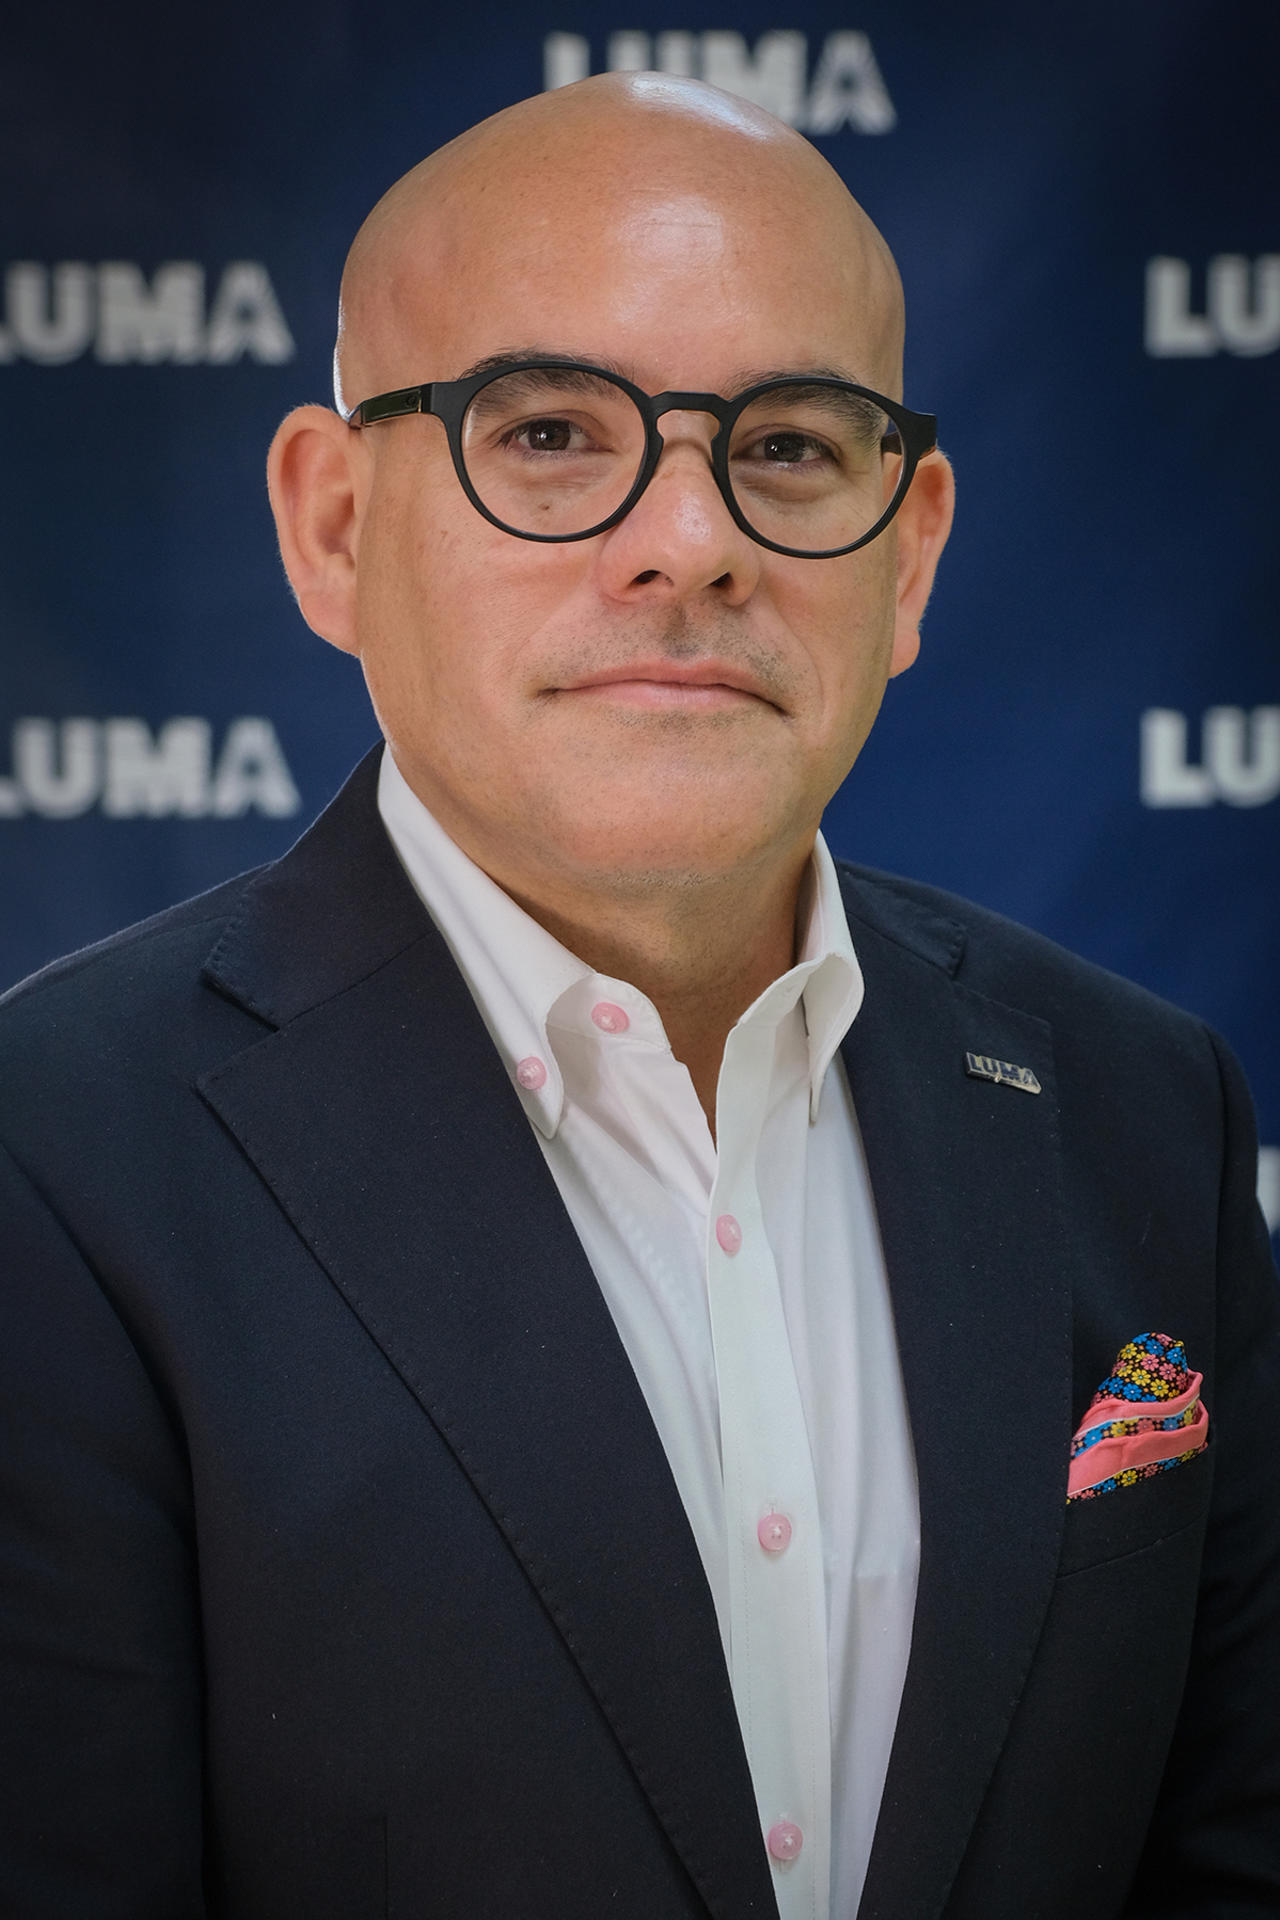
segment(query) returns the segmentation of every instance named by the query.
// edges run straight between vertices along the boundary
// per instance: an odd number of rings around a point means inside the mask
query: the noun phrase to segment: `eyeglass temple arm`
[[[419,386],[390,392],[358,404],[346,418],[346,424],[356,429],[390,418],[430,411],[432,390],[430,386]]]
[[[902,407],[900,410],[906,425],[906,447],[917,460],[937,449],[937,416],[921,413]],[[903,436],[895,422],[891,424],[881,440],[882,451],[895,454],[903,453]]]

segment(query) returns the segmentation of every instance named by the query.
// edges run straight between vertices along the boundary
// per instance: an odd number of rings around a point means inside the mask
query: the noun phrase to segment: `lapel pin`
[[[1008,1085],[1036,1095],[1041,1092],[1041,1084],[1033,1071],[1029,1068],[983,1054],[965,1053],[966,1072],[969,1076],[987,1080],[996,1084]]]

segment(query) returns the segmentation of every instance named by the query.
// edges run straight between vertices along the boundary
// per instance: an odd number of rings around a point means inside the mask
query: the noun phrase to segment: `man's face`
[[[507,535],[475,512],[454,475],[443,425],[425,415],[374,425],[360,434],[355,636],[378,718],[409,782],[471,856],[516,894],[583,885],[617,891],[724,873],[807,851],[823,807],[861,749],[890,673],[909,663],[913,646],[895,627],[895,529],[853,555],[818,561],[778,556],[757,545],[734,524],[709,470],[710,416],[670,412],[661,423],[667,448],[645,495],[618,527],[581,542],[546,546]],[[674,164],[633,182],[624,173],[461,197],[458,217],[436,216],[418,259],[408,250],[388,301],[391,344],[375,356],[382,389],[459,376],[489,355],[555,353],[618,368],[645,390],[704,390],[729,395],[763,374],[826,367],[873,387],[894,379],[865,275],[829,219],[780,187],[743,186],[730,168]]]

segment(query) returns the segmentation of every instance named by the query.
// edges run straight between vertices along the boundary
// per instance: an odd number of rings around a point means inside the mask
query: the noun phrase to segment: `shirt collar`
[[[828,1067],[862,1005],[865,989],[863,975],[855,952],[834,861],[821,833],[816,837],[812,862],[806,884],[808,911],[802,897],[799,919],[806,929],[799,945],[799,957],[791,974],[803,973],[802,1002],[808,1038],[810,1069],[810,1119],[816,1122],[822,1088]]]
[[[564,1107],[564,1083],[548,1033],[548,1022],[558,1001],[585,980],[595,981],[606,999],[613,988],[643,1000],[634,987],[597,975],[529,915],[458,847],[409,787],[387,747],[382,754],[377,799],[380,816],[408,878],[438,926],[466,982],[532,1121],[547,1138],[556,1134]],[[819,833],[798,913],[804,929],[796,964],[762,993],[738,1021],[776,1024],[801,1000],[808,1039],[811,1121],[817,1118],[821,1089],[829,1064],[861,1005],[864,986],[842,902],[834,862]],[[518,1068],[536,1060],[545,1075],[535,1087],[523,1083]]]
[[[378,782],[378,808],[392,844],[410,880],[441,931],[531,1118],[545,1135],[553,1137],[559,1125],[564,1099],[563,1081],[547,1033],[547,1016],[557,999],[592,971],[531,917],[460,849],[409,787],[388,748],[383,753]],[[524,1085],[518,1075],[521,1064],[533,1060],[542,1065],[545,1076],[536,1086]]]

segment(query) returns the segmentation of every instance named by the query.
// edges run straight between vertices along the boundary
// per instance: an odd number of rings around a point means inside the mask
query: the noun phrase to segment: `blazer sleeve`
[[[136,1347],[88,1265],[25,1175],[0,1147],[0,1767],[0,1910],[8,1920],[195,1920],[206,1912],[201,1890],[201,1685],[191,1503],[184,1448]]]
[[[1257,1150],[1251,1102],[1240,1069],[1227,1048],[1215,1040],[1223,1091],[1225,1146],[1218,1235],[1217,1381],[1210,1416],[1216,1467],[1195,1634],[1179,1723],[1142,1862],[1125,1909],[1126,1920],[1272,1920],[1280,1910],[1280,1287],[1255,1189]]]

